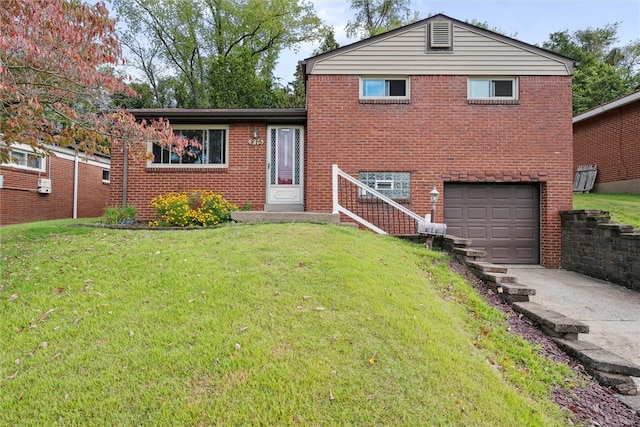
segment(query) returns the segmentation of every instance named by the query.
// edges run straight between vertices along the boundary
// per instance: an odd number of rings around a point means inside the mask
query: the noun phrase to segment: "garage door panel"
[[[515,211],[515,219],[518,220],[525,220],[530,221],[531,219],[532,221],[535,216],[534,212],[532,208],[516,208]]]
[[[491,229],[491,233],[490,237],[494,239],[509,239],[511,236],[511,228],[507,226],[492,226]]]
[[[486,226],[468,226],[467,228],[467,232],[468,238],[473,239],[486,239],[488,235]]]
[[[477,186],[479,187],[475,187],[467,189],[466,193],[466,197],[462,197],[471,200],[483,200],[487,199],[487,190],[489,190],[485,187],[481,187]]]
[[[458,186],[454,187],[452,187],[448,190],[447,197],[451,200],[462,200],[463,198],[463,188]]]
[[[510,246],[496,246],[492,245],[490,251],[487,251],[491,253],[492,262],[503,263],[507,263],[512,255]]]
[[[445,217],[450,218],[452,219],[450,220],[462,220],[463,218],[463,209],[460,207],[446,207],[444,211],[444,213]]]
[[[509,220],[511,216],[511,211],[509,207],[492,207],[491,210],[491,219],[494,220]]]
[[[533,239],[535,236],[535,232],[533,227],[514,227],[514,232],[513,234],[515,239]]]
[[[467,212],[467,216],[466,216],[468,220],[487,220],[487,208],[483,207],[470,207],[465,211]]]
[[[474,183],[446,183],[444,189],[444,216],[449,234],[473,240],[471,247],[487,251],[487,261],[498,263],[510,263],[533,264],[539,263],[539,237],[540,233],[539,214],[539,188],[537,184],[529,183],[507,184],[494,183],[490,184]]]
[[[491,190],[491,195],[493,200],[507,200],[512,198],[511,191],[512,190],[508,187],[493,187]]]
[[[527,248],[516,248],[513,255],[515,263],[522,263],[524,264],[529,262],[527,261],[532,258],[537,256],[530,247],[525,247]]]
[[[523,186],[519,187],[515,187],[515,199],[518,200],[529,200],[537,198],[537,192],[535,187],[529,186]]]

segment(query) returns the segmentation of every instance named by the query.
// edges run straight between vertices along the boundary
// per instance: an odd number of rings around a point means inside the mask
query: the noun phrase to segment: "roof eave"
[[[588,119],[605,113],[614,109],[622,107],[629,104],[640,100],[640,90],[630,95],[625,96],[617,99],[605,104],[599,106],[588,111],[578,115],[574,117],[572,121],[574,124]]]

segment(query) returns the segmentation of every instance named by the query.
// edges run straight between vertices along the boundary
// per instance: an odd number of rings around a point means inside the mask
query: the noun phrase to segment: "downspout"
[[[78,180],[79,162],[78,155],[76,152],[74,159],[74,172],[73,195],[73,219],[77,219],[78,201]]]
[[[123,208],[127,206],[127,197],[128,175],[128,146],[125,141],[123,144],[123,173],[122,196],[122,206]]]

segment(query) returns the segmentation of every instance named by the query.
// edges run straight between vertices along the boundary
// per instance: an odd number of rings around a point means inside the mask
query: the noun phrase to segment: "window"
[[[379,99],[383,98],[396,99],[409,99],[409,78],[361,78],[361,99]]]
[[[392,199],[410,199],[410,172],[359,172],[359,180],[364,184],[376,190],[382,194]],[[371,197],[370,195],[362,194],[361,197]]]
[[[181,128],[174,126],[174,133],[183,137],[196,140],[202,144],[201,147],[187,146],[181,156],[173,150],[167,147],[163,147],[155,143],[152,144],[152,149],[153,159],[150,163],[154,165],[173,166],[189,166],[197,167],[201,166],[216,167],[227,167],[228,139],[228,131],[227,127],[214,127],[208,126],[204,127],[196,126],[192,126]]]
[[[513,100],[517,99],[517,80],[514,78],[469,78],[468,83],[468,99],[508,99]]]
[[[11,149],[9,155],[9,159],[8,166],[15,166],[21,168],[30,169],[40,171],[45,171],[45,162],[43,156],[37,153],[19,150]]]
[[[102,172],[102,182],[105,183],[109,183],[110,181],[110,170],[108,169],[103,169]]]

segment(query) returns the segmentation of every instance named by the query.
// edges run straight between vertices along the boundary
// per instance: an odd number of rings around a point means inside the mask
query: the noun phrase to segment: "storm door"
[[[284,127],[274,126],[268,128],[267,175],[267,205],[264,210],[277,211],[303,211],[303,127]]]

